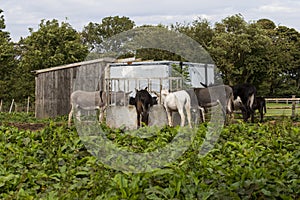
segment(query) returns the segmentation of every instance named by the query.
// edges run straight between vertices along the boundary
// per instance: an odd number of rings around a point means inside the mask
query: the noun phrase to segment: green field
[[[292,105],[290,102],[289,104],[283,103],[268,103],[267,106],[267,111],[266,116],[291,116],[292,114]],[[299,115],[300,113],[300,105],[298,104],[296,104],[297,108],[296,106],[295,114]],[[281,107],[284,109],[276,109],[279,108]]]
[[[201,124],[196,130],[196,135],[188,149],[176,160],[163,167],[147,173],[136,173],[124,172],[112,169],[109,165],[104,165],[88,152],[85,146],[79,137],[75,127],[67,128],[65,117],[53,120],[36,120],[30,115],[19,113],[10,115],[1,113],[0,138],[0,199],[85,199],[138,199],[261,199],[300,199],[300,131],[299,122],[292,121],[285,119],[258,124],[237,123],[226,126],[222,131],[212,150],[205,156],[199,156],[199,150],[206,136],[207,130],[207,124]],[[106,137],[116,146],[132,152],[141,153],[154,151],[167,145],[178,133],[178,128],[161,127],[152,137],[144,138],[125,133],[121,130],[112,130],[102,125],[101,127],[106,130]],[[29,130],[35,124],[42,124],[38,130]]]
[[[292,105],[290,102],[289,104],[283,103],[267,103],[267,111],[264,115],[265,118],[268,119],[278,118],[287,117],[291,117],[292,115]],[[296,104],[296,108],[295,113],[296,117],[299,116],[300,116],[300,105],[298,104]],[[256,110],[255,115],[255,120],[258,121],[260,117],[258,110]],[[235,118],[243,118],[239,110],[235,115]]]

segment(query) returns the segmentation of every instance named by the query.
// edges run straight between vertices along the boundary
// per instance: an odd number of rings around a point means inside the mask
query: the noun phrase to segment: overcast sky
[[[21,37],[25,37],[29,35],[28,28],[32,28],[36,31],[42,19],[50,20],[55,19],[59,20],[60,22],[65,21],[71,24],[73,28],[79,31],[90,22],[100,23],[104,17],[113,16],[127,16],[138,25],[149,24],[155,25],[160,23],[167,25],[178,22],[182,23],[187,22],[191,22],[199,17],[208,19],[212,25],[216,22],[219,22],[226,17],[240,13],[247,22],[264,18],[270,19],[277,25],[283,25],[300,31],[300,0],[205,0],[23,0],[0,0],[0,7],[4,12],[6,30],[10,32],[11,36],[14,41],[18,41]]]

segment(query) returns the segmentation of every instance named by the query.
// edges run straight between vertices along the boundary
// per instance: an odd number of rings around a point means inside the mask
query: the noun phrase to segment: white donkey
[[[129,95],[131,92],[126,93],[122,91],[114,92],[110,92],[110,94],[108,97],[105,91],[91,91],[93,92],[78,90],[72,93],[70,98],[71,106],[71,110],[68,117],[68,124],[69,128],[71,125],[71,121],[74,110],[77,109],[76,115],[76,119],[80,121],[80,109],[87,110],[99,110],[99,122],[103,121],[104,117],[104,113],[107,106],[107,99],[109,99],[110,104],[116,104],[114,105],[124,106],[128,105],[129,101]]]
[[[185,124],[185,120],[184,107],[187,114],[187,116],[188,124],[190,128],[192,127],[191,122],[191,99],[188,93],[184,90],[177,91],[172,93],[170,93],[166,90],[162,90],[161,93],[161,102],[164,106],[167,112],[168,120],[169,125],[172,126],[173,125],[172,120],[172,112],[177,110],[181,118],[181,124],[179,125],[184,126]]]

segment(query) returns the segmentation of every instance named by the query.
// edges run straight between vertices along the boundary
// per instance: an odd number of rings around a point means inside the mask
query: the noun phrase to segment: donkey
[[[232,87],[234,95],[234,99],[235,101],[239,101],[241,102],[241,106],[240,109],[241,109],[244,121],[247,122],[249,117],[251,117],[251,121],[253,124],[254,120],[254,110],[253,106],[255,102],[256,96],[257,91],[255,86],[252,85],[247,83],[243,83],[245,84],[241,84],[235,85]]]
[[[260,122],[261,122],[265,121],[263,119],[264,115],[266,112],[266,101],[264,97],[256,97],[252,107],[253,111],[258,110],[260,115]],[[243,106],[244,106],[241,100],[238,97],[238,100],[235,100],[234,105],[234,109],[237,110],[242,108],[243,110]]]
[[[265,121],[263,119],[264,113],[268,112],[266,110],[266,101],[264,97],[256,97],[255,102],[254,106],[253,104],[253,109],[255,110],[257,109],[259,111],[260,115],[260,122],[261,122]]]
[[[197,97],[199,108],[203,108],[206,109],[209,107],[211,107],[219,105],[221,106],[224,117],[226,120],[226,114],[231,114],[233,111],[233,101],[234,97],[233,95],[233,91],[231,87],[227,85],[218,85],[214,86],[209,86],[206,88],[194,88],[194,91]]]
[[[134,99],[134,104],[136,109],[137,115],[137,127],[138,129],[141,125],[141,121],[142,122],[142,126],[147,125],[148,125],[148,121],[149,115],[150,107],[154,105],[154,102],[152,97],[148,91],[147,90],[147,86],[145,89],[139,90],[136,89],[136,95]]]
[[[78,90],[72,93],[70,98],[71,106],[71,110],[69,114],[68,125],[70,128],[71,124],[71,119],[75,108],[79,110],[77,111],[76,115],[76,119],[80,121],[80,110],[78,109],[89,110],[99,110],[99,121],[102,122],[104,118],[104,113],[108,104],[111,105],[124,106],[128,105],[128,101],[130,92],[126,93],[122,91],[113,92],[98,91],[94,91],[90,92],[86,91]]]
[[[105,107],[106,101],[105,93],[102,91],[94,91],[90,92],[86,91],[78,90],[72,93],[70,97],[71,107],[71,109],[68,118],[68,124],[69,128],[71,125],[71,121],[73,113],[75,109],[78,109],[76,115],[76,119],[80,121],[80,116],[81,114],[79,109],[88,110],[100,110],[99,116],[99,120],[102,121]]]
[[[185,109],[187,116],[188,124],[190,128],[192,127],[191,122],[191,99],[187,91],[183,90],[178,91],[170,93],[166,90],[162,90],[161,93],[161,102],[164,106],[166,110],[167,113],[169,126],[173,126],[172,117],[172,112],[177,110],[181,118],[181,122],[180,126],[184,126],[185,124],[185,118],[184,109]]]

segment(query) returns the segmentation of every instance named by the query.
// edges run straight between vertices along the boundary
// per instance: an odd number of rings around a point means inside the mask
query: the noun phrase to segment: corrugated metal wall
[[[37,118],[43,118],[54,117],[67,114],[69,113],[71,107],[70,104],[70,96],[73,91],[78,90],[93,91],[97,90],[104,89],[104,70],[106,66],[111,60],[104,59],[100,59],[94,62],[88,61],[70,65],[63,66],[57,67],[41,70],[36,71],[36,76],[35,80],[36,84],[36,91],[35,114]]]

